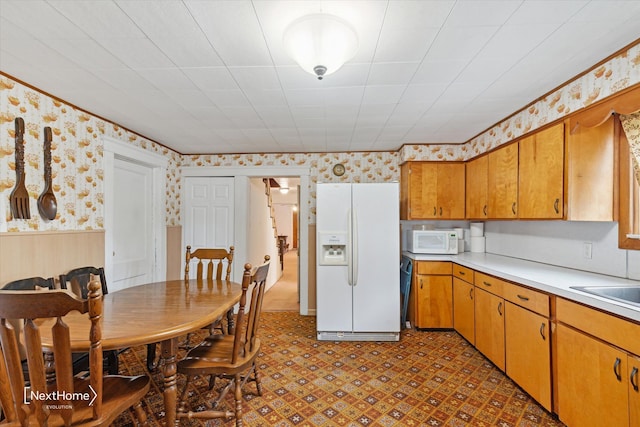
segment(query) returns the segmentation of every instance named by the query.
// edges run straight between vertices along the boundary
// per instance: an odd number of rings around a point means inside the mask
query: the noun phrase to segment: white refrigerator
[[[399,241],[399,183],[368,183],[360,184],[338,183],[318,183],[316,189],[316,218],[317,248],[316,259],[317,339],[337,341],[398,341],[400,332]]]

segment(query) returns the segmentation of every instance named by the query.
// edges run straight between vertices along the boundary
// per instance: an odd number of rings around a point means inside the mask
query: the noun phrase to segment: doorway
[[[309,253],[307,249],[309,244],[309,196],[310,174],[309,167],[248,166],[238,167],[216,167],[182,167],[182,174],[183,178],[192,177],[234,177],[235,207],[235,241],[237,245],[234,259],[247,259],[247,226],[250,220],[247,204],[251,177],[279,176],[284,177],[299,177],[300,183],[298,214],[299,221],[298,234],[299,257],[298,257],[300,308],[300,314],[306,315],[313,314],[314,310],[309,310]],[[242,262],[234,263],[234,271],[237,277],[241,277]]]
[[[298,259],[299,254],[298,247],[298,230],[299,182],[299,177],[270,177],[269,179],[273,215],[278,238],[278,252],[280,265],[282,272],[281,276],[274,285],[268,288],[264,298],[263,307],[265,311],[300,311]]]
[[[144,283],[163,280],[166,276],[165,180],[167,160],[162,156],[109,137],[104,137],[104,164],[105,256],[104,266],[110,292]]]

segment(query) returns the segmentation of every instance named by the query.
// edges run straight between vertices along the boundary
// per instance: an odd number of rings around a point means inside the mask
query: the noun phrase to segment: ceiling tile
[[[406,85],[414,75],[420,63],[418,62],[401,62],[397,63],[376,63],[372,64],[367,81],[365,82],[369,85]]]
[[[22,29],[21,34],[31,35],[44,40],[49,39],[87,38],[87,36],[74,22],[67,19],[47,2],[39,0],[26,1],[20,0],[3,0],[0,4],[1,13],[4,19],[11,22],[16,26]]]
[[[174,68],[146,68],[137,70],[138,74],[158,89],[163,90],[185,90],[196,89],[195,85],[192,82],[181,70]]]
[[[148,39],[144,38],[108,38],[98,40],[103,47],[113,55],[119,59],[126,65],[133,69],[162,68],[168,68],[173,66],[171,60]]]
[[[118,4],[154,44],[171,59],[174,64],[180,67],[192,67],[219,66],[223,64],[221,60],[196,22],[190,11],[182,2],[149,0],[147,1],[119,1]]]
[[[251,3],[247,1],[224,1],[208,2],[189,0],[185,3],[196,21],[225,65],[230,66],[269,66],[273,64],[259,24]]]
[[[388,86],[367,86],[364,92],[364,95],[362,99],[362,104],[387,104],[391,103],[393,104],[397,103],[403,94],[406,88],[406,85],[390,85]]]
[[[186,67],[181,70],[193,83],[196,86],[204,92],[220,90],[240,89],[230,72],[226,67],[209,67],[187,68]]]

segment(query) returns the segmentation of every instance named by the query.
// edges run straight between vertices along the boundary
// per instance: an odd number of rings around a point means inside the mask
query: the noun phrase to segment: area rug
[[[564,426],[541,407],[466,341],[453,331],[403,331],[399,342],[391,343],[371,342],[337,342],[317,341],[315,337],[315,316],[302,316],[293,312],[263,312],[260,333],[264,345],[258,362],[262,373],[263,396],[255,396],[255,385],[247,385],[248,392],[244,406],[244,426],[378,426],[382,427],[411,426]],[[153,383],[151,392],[143,399],[151,425],[163,425],[162,377],[156,372],[152,372]],[[137,374],[146,372],[145,364],[146,346],[132,348],[121,354],[121,374]],[[218,392],[208,390],[206,381],[202,379],[190,385],[189,400],[195,410]],[[236,422],[183,420],[181,426],[234,426]],[[124,413],[115,424],[121,426],[132,425],[131,417]],[[185,378],[178,378],[179,392],[183,387]]]

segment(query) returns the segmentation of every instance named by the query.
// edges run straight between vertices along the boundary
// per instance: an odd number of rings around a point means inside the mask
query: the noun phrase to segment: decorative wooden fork
[[[30,219],[29,195],[25,185],[24,156],[24,150],[23,137],[25,128],[23,119],[19,117],[15,119],[15,155],[16,163],[15,167],[16,173],[16,185],[10,195],[10,206],[12,215],[14,219]]]

